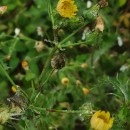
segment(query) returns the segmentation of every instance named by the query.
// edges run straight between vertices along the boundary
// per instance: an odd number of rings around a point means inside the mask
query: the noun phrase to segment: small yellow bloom
[[[77,11],[78,11],[77,7],[74,3],[74,0],[59,0],[59,1],[56,8],[57,12],[63,17],[67,18],[71,18],[75,16]]]
[[[88,63],[82,63],[81,66],[81,68],[86,69],[88,65],[86,64]]]
[[[17,90],[16,89],[13,85],[11,88],[11,89],[13,93],[16,93]]]
[[[69,81],[70,80],[66,77],[62,79],[61,82],[63,85],[68,85]]]
[[[8,61],[11,59],[11,55],[7,55],[6,58],[7,62]]]
[[[28,70],[29,70],[29,66],[27,61],[25,60],[24,59],[21,63],[23,69]]]
[[[76,85],[79,86],[82,84],[80,80],[76,80]]]
[[[95,112],[92,117],[90,123],[91,123],[91,127],[95,130],[108,130],[112,127],[114,118],[112,118],[110,117],[110,113],[108,112],[102,111],[98,110],[100,111]]]
[[[85,95],[89,94],[90,90],[89,92],[89,89],[88,89],[84,87],[83,86],[82,90],[84,94]]]

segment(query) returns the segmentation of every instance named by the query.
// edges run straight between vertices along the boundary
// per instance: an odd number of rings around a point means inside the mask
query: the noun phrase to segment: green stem
[[[34,99],[34,102],[36,102],[36,101],[43,89],[44,84],[48,81],[51,76],[51,75],[54,71],[56,69],[53,69],[49,74],[47,78],[44,82],[40,84],[40,88],[38,93],[37,94]]]
[[[30,108],[35,110],[38,111],[43,111],[54,112],[61,113],[74,114],[79,114],[83,112],[79,110],[58,110],[54,109],[42,108],[31,106],[30,107]],[[87,114],[87,116],[92,116],[89,114]]]
[[[49,1],[49,12],[52,24],[53,29],[54,27],[54,19],[52,9],[50,0]]]
[[[48,59],[47,60],[43,69],[39,77],[38,82],[38,84],[41,80],[45,72],[50,64],[51,59],[54,54],[58,48],[57,47],[56,45],[51,52]],[[52,24],[52,28],[54,29],[54,17],[53,16],[51,4],[50,0],[49,1],[49,10]],[[54,35],[54,43],[55,41],[56,37],[55,39],[55,33]],[[55,32],[53,29],[54,34]]]
[[[39,82],[40,82],[42,78],[45,73],[45,70],[46,72],[50,64],[51,59],[54,54],[58,48],[57,47],[56,45],[51,52],[48,59],[47,60],[43,69],[39,77],[38,83]]]
[[[75,43],[66,45],[62,45],[61,48],[64,48],[72,46],[76,46],[87,43],[85,42],[78,42],[80,43]]]
[[[0,69],[5,75],[12,85],[12,86],[16,87],[16,85],[9,75],[6,71],[3,65],[2,64],[1,62],[0,64]]]
[[[61,45],[73,36],[81,29],[89,23],[87,21],[85,24],[76,30],[64,39],[59,43],[58,48],[61,48]]]

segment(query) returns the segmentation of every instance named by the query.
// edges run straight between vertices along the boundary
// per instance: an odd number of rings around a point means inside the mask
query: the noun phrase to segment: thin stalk
[[[36,101],[43,89],[45,83],[48,81],[55,69],[53,69],[49,74],[47,78],[44,82],[39,85],[41,86],[39,90],[39,91],[35,97],[34,102],[36,102]]]
[[[75,43],[66,45],[62,45],[61,48],[64,48],[72,46],[76,46],[87,43],[85,42],[78,42],[80,43]]]
[[[81,29],[89,23],[87,22],[82,26],[80,27],[72,33],[65,38],[59,43],[58,48],[61,48],[61,45],[73,36]]]
[[[43,69],[40,75],[37,83],[39,83],[41,80],[45,72],[50,64],[51,59],[54,54],[58,48],[57,47],[56,45],[51,52],[48,59],[47,60]],[[51,18],[52,26],[54,34],[52,35],[54,35],[54,42],[58,42],[56,41],[55,40],[56,39],[58,38],[55,38],[56,35],[54,29],[54,19],[52,9],[50,0],[49,1],[49,7],[48,5],[49,9],[49,14]]]
[[[0,64],[0,69],[5,75],[12,85],[12,86],[16,87],[16,85],[9,75],[6,71],[3,65],[2,64],[1,62]]]
[[[53,29],[54,27],[54,20],[52,8],[50,0],[49,1],[49,14],[51,19],[52,25]]]
[[[74,114],[78,114],[82,113],[82,110],[60,110],[54,109],[42,108],[31,106],[30,107],[30,108],[35,110],[38,111],[43,111],[54,112],[61,113]],[[87,114],[87,116],[91,116],[91,114]]]
[[[51,52],[48,59],[47,60],[43,69],[39,77],[38,83],[39,82],[40,82],[42,78],[45,73],[45,72],[49,66],[50,64],[51,59],[54,54],[58,48],[57,47],[56,45]]]

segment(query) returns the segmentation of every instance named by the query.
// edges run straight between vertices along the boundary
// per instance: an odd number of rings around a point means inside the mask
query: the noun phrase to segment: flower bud
[[[101,16],[98,16],[96,20],[96,25],[95,29],[100,30],[98,31],[103,32],[104,28],[104,22]]]
[[[98,2],[98,6],[99,4],[101,8],[108,6],[108,4],[107,0],[101,0]]]
[[[63,29],[59,29],[58,32],[58,36],[62,37],[63,35],[64,37],[65,33]]]
[[[91,9],[85,10],[84,9],[83,14],[84,18],[90,20],[88,21],[92,21],[95,20],[98,14],[99,8],[100,10],[100,5],[98,4],[95,5],[90,8]]]
[[[44,48],[45,50],[45,44],[41,41],[37,41],[35,44],[34,48],[35,48],[37,52],[41,52]]]
[[[11,89],[13,93],[16,93],[17,90],[16,89],[13,85],[11,88]]]
[[[21,32],[20,28],[15,28],[14,33],[15,31],[15,35],[16,37],[20,35],[20,30]]]
[[[7,8],[7,6],[0,6],[0,14],[2,14],[6,12]]]
[[[37,29],[37,35],[43,37],[43,28],[40,26],[38,26]]]
[[[68,19],[61,19],[58,24],[58,26],[57,24],[58,28],[63,28],[67,26],[68,24]]]
[[[11,57],[11,55],[7,55],[6,58],[7,61],[10,61]]]
[[[68,25],[71,29],[75,29],[83,25],[84,23],[84,18],[81,16],[77,16],[73,18],[68,20]]]
[[[90,89],[88,89],[84,87],[83,86],[82,90],[84,94],[84,95],[88,95],[90,91],[88,90]]]
[[[25,70],[29,70],[29,66],[27,61],[25,60],[24,59],[21,63],[23,69]]]
[[[81,66],[81,68],[86,69],[87,67],[87,63],[82,63]]]
[[[62,54],[57,54],[59,55],[55,55],[51,60],[51,65],[53,69],[60,69],[64,67],[65,65],[65,56]]]
[[[70,80],[66,77],[64,77],[63,79],[62,77],[61,83],[64,85],[68,85],[69,81]]]
[[[79,86],[82,84],[80,80],[76,80],[76,85]]]

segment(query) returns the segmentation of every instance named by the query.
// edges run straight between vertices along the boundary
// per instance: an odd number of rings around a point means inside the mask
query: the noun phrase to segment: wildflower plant
[[[113,13],[112,8],[114,6],[112,0],[108,8],[108,1],[104,0],[89,2],[90,6],[87,9],[85,1],[68,0],[48,0],[28,1],[24,2],[20,1],[12,4],[9,0],[0,3],[0,62],[0,114],[0,129],[30,130],[51,130],[55,129],[68,130],[74,130],[79,129],[88,130],[92,129],[97,130],[116,130],[122,128],[129,128],[129,84],[128,80],[129,72],[121,72],[120,67],[125,64],[129,70],[129,54],[127,51],[118,56],[117,52],[114,53],[117,39],[120,32],[113,30],[114,26],[118,30],[118,26],[113,24],[111,20],[118,15],[116,14],[119,7],[115,8],[114,16],[108,16]],[[126,35],[122,32],[126,39],[126,44],[129,40],[127,39],[128,31]],[[119,72],[119,79],[117,78]]]

